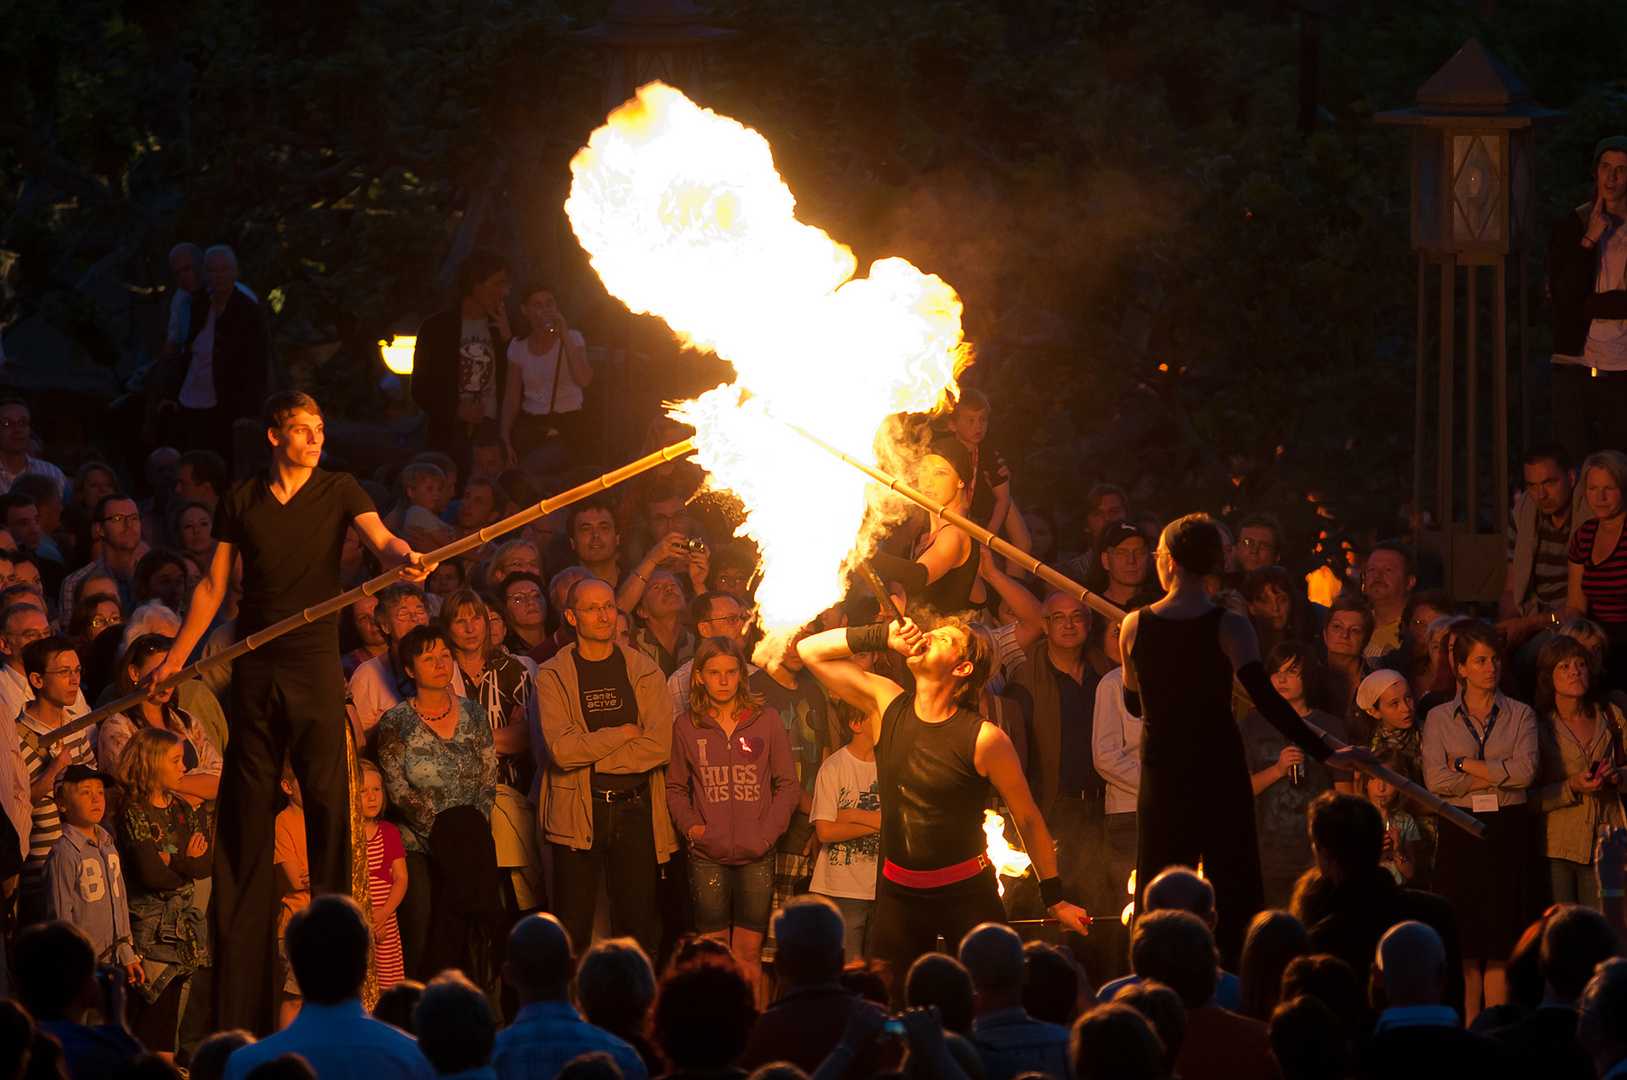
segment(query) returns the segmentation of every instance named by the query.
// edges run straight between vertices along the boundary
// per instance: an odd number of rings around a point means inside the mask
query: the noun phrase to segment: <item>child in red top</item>
[[[367,858],[369,890],[373,919],[375,973],[381,993],[404,979],[403,951],[395,913],[405,896],[408,881],[404,847],[398,830],[394,825],[380,820],[386,801],[381,773],[374,763],[365,759],[360,762],[361,776],[359,795],[367,836]]]

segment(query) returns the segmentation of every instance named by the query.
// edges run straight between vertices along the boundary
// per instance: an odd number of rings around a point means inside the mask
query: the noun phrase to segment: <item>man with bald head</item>
[[[1101,678],[1085,653],[1092,613],[1078,598],[1053,591],[1043,604],[1043,635],[1026,648],[1023,662],[1017,665],[1004,694],[1021,706],[1026,728],[1026,771],[1029,784],[1057,847],[1058,866],[1066,894],[1081,898],[1087,910],[1107,910],[1119,894],[1107,880],[1103,855],[1106,783],[1094,766],[1093,733],[1096,687]],[[1070,943],[1096,971],[1111,963],[1106,935],[1093,940],[1070,936]]]
[[[658,866],[678,848],[665,797],[665,766],[670,762],[673,709],[659,666],[644,653],[615,642],[619,612],[613,587],[591,576],[572,585],[565,596],[565,617],[578,637],[541,666],[536,677],[539,729],[532,745],[546,747],[543,824],[554,858],[554,909],[573,942],[589,944],[601,878],[610,899],[613,934],[634,937],[649,955],[658,955],[662,925],[657,899]]]
[[[983,1060],[988,1080],[1012,1080],[1020,1074],[1036,1072],[1067,1080],[1073,1075],[1069,1051],[1069,1030],[1063,1026],[1032,1019],[1023,1004],[1025,954],[1021,938],[1008,926],[986,922],[970,930],[959,944],[959,959],[971,977],[975,998],[975,1011],[970,1038]]]
[[[1447,949],[1437,931],[1422,922],[1406,921],[1393,926],[1381,937],[1371,969],[1371,987],[1376,1004],[1381,995],[1385,1005],[1372,1035],[1354,1048],[1354,1069],[1356,1077],[1389,1080],[1482,1080],[1514,1075],[1508,1064],[1512,1056],[1500,1050],[1489,1040],[1463,1030],[1456,1010],[1442,1002],[1450,981]]]
[[[515,989],[521,1006],[511,1025],[497,1034],[491,1064],[499,1080],[552,1080],[569,1061],[585,1053],[604,1052],[615,1060],[625,1080],[646,1080],[647,1071],[636,1050],[629,1043],[584,1021],[570,1002],[570,986],[576,971],[571,937],[557,918],[547,914],[533,914],[519,921],[509,935],[503,965],[503,979]]]
[[[1164,869],[1143,891],[1143,904],[1146,913],[1162,910],[1186,911],[1198,918],[1213,932],[1218,923],[1214,889],[1211,883],[1189,867],[1175,866]],[[1240,998],[1241,984],[1237,976],[1223,970],[1218,973],[1213,1005],[1236,1012]],[[1140,982],[1140,978],[1134,974],[1106,983],[1098,993],[1098,1000],[1105,1003],[1114,999],[1119,992]]]

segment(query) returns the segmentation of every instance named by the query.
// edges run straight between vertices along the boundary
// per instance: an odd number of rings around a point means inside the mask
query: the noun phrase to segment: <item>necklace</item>
[[[442,711],[434,715],[424,712],[419,699],[416,695],[412,700],[413,707],[419,714],[421,718],[427,722],[437,722],[447,717],[451,711],[452,707],[450,700],[447,705]]]

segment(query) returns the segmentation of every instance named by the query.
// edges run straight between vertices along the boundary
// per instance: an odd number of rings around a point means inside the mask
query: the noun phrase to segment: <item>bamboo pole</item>
[[[440,548],[422,555],[423,564],[434,564],[450,559],[552,512],[610,488],[659,465],[691,453],[695,448],[693,440],[685,439],[554,496]],[[157,689],[173,687],[208,670],[234,660],[288,632],[336,612],[362,598],[371,596],[401,578],[402,567],[396,567],[324,602],[301,611],[244,638],[224,650],[203,659],[163,681]],[[142,690],[115,700],[41,737],[43,749],[145,699],[150,691]]]
[[[962,515],[934,501],[901,480],[873,466],[852,457],[826,441],[798,426],[787,423],[787,427],[868,475],[874,480],[922,507],[938,515],[990,549],[1034,574],[1051,586],[1081,601],[1100,614],[1117,621],[1122,621],[1127,613],[1076,582],[1024,552]]]
[[[790,428],[888,488],[943,518],[992,550],[1017,563],[1054,587],[1080,600],[1107,617],[1122,621],[1126,614],[1114,605],[961,515],[930,499],[898,478],[854,458],[822,439],[795,425],[787,424]],[[1483,838],[1488,830],[1484,823],[1407,778],[1381,765],[1357,763],[1357,768],[1398,788],[1405,795],[1476,836]],[[1325,744],[1335,751],[1347,749],[1349,745],[1313,727]],[[861,563],[861,573],[868,581],[875,571]],[[879,582],[869,582],[880,598],[886,595]]]

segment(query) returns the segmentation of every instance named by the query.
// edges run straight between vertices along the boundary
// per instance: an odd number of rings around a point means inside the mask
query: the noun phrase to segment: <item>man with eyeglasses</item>
[[[548,795],[542,810],[543,829],[554,854],[554,911],[580,954],[589,946],[601,877],[610,901],[612,935],[634,937],[647,954],[657,956],[663,927],[657,893],[659,865],[678,848],[665,797],[665,766],[670,762],[673,713],[657,664],[643,653],[613,641],[620,613],[612,586],[593,577],[575,583],[567,594],[565,616],[578,638],[541,666],[536,677],[539,727],[531,740]]]
[[[79,688],[83,671],[77,654],[66,637],[49,636],[30,642],[23,650],[23,666],[35,697],[20,712],[17,722],[23,772],[29,785],[31,829],[18,835],[29,836],[26,861],[21,875],[20,920],[24,925],[44,919],[46,911],[44,864],[52,846],[62,835],[61,815],[52,795],[57,774],[73,763],[95,768],[95,757],[87,731],[80,731],[56,743],[46,743],[44,737],[73,718],[67,711],[82,699]]]
[[[663,482],[652,486],[646,498],[645,509],[635,539],[622,551],[628,562],[637,559],[651,569],[660,568],[672,573],[689,594],[704,591],[709,567],[705,558],[711,547],[709,534],[688,512],[686,493],[672,484]],[[639,596],[635,593],[629,596],[624,586],[620,596],[623,611],[631,612]],[[687,543],[698,539],[705,547],[692,551]]]
[[[1085,651],[1093,616],[1081,600],[1055,591],[1043,603],[1043,636],[1026,648],[1024,662],[1017,666],[1003,694],[1022,707],[1027,735],[1025,770],[1034,799],[1056,844],[1057,866],[1066,894],[1080,898],[1088,909],[1106,908],[1103,848],[1106,783],[1094,765],[1093,736],[1096,686],[1100,680]],[[1069,942],[1078,950],[1107,942],[1106,937]],[[1114,545],[1116,526],[1107,528],[1103,543]],[[1098,966],[1112,961],[1103,955]]]
[[[690,614],[695,625],[697,642],[713,636],[729,637],[744,648],[746,643],[747,631],[751,623],[751,614],[733,594],[716,591],[701,593],[690,604]],[[667,680],[674,715],[687,712],[690,695],[693,659],[681,664]],[[748,664],[748,677],[754,677],[759,669],[754,665]]]
[[[128,496],[116,493],[100,499],[93,513],[92,535],[101,541],[101,557],[70,574],[63,580],[58,607],[60,624],[67,627],[72,621],[75,593],[80,582],[95,573],[112,578],[118,590],[122,609],[130,612],[135,606],[134,575],[137,561],[151,549],[142,539],[140,514],[136,502]]]
[[[56,466],[29,454],[32,433],[30,408],[22,399],[13,397],[0,399],[0,495],[9,492],[12,483],[23,474],[37,474],[49,477],[56,485],[60,497],[65,503],[69,492],[69,483],[64,473]]]
[[[49,624],[41,606],[24,602],[11,604],[0,610],[0,655],[4,662],[0,669],[0,752],[5,758],[0,764],[0,803],[20,838],[29,837],[32,806],[18,725],[24,707],[37,696],[22,663],[24,650],[31,643],[52,636]],[[65,711],[70,720],[88,713],[89,707],[80,690]]]

